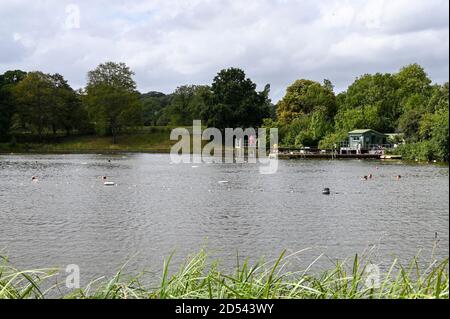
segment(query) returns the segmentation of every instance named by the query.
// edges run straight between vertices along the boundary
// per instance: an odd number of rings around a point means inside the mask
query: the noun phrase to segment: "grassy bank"
[[[351,299],[386,298],[393,299],[416,298],[449,298],[449,282],[448,259],[439,262],[435,261],[422,270],[416,259],[406,266],[402,266],[395,260],[389,269],[380,273],[379,280],[371,281],[367,271],[372,265],[356,257],[349,262],[337,262],[333,268],[320,274],[311,274],[309,269],[293,272],[287,270],[290,256],[281,255],[279,259],[270,263],[258,263],[252,266],[247,262],[238,263],[235,271],[222,272],[216,262],[209,263],[205,251],[187,260],[177,273],[169,275],[170,258],[164,265],[159,285],[155,287],[147,287],[141,283],[145,280],[146,273],[135,276],[126,276],[120,271],[111,280],[96,281],[83,288],[64,295],[60,291],[61,285],[48,285],[57,275],[58,270],[43,270],[21,271],[14,268],[5,261],[0,267],[0,299],[24,299],[45,298],[49,295],[72,299],[98,298],[103,299],[169,299],[177,298],[186,299],[233,299],[237,298],[250,299]],[[376,288],[367,286],[368,282],[377,283]],[[43,286],[51,288],[44,290]]]
[[[0,143],[0,153],[98,153],[121,152],[169,152],[174,142],[170,140],[170,128],[162,128],[160,129],[151,129],[144,131],[126,133],[119,136],[116,144],[112,144],[112,137],[86,136],[81,136],[63,137],[55,139],[49,139],[41,143],[35,142]]]

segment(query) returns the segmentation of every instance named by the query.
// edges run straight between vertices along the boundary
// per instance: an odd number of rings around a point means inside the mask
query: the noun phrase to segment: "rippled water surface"
[[[368,161],[281,161],[276,175],[260,175],[256,165],[220,164],[192,166],[187,164],[171,165],[169,155],[128,154],[124,156],[96,155],[52,155],[0,156],[0,254],[7,255],[14,264],[20,267],[33,268],[79,264],[86,280],[113,273],[128,259],[131,270],[154,269],[160,271],[164,257],[175,251],[175,265],[181,262],[188,254],[196,252],[206,245],[214,258],[219,258],[225,266],[235,265],[237,254],[254,259],[265,256],[269,259],[278,256],[284,248],[291,252],[311,248],[295,257],[295,262],[305,267],[321,254],[325,254],[316,265],[323,268],[332,259],[350,257],[371,249],[373,258],[382,263],[398,257],[402,260],[409,260],[421,250],[424,258],[429,260],[436,234],[439,241],[436,256],[448,257],[449,189],[449,167]],[[105,187],[101,178],[103,174],[116,183],[116,187]],[[331,187],[331,196],[321,195],[324,187]],[[374,174],[373,180],[361,181],[360,176]],[[39,182],[31,182],[31,176],[38,176]],[[403,178],[398,182],[394,177],[400,174]],[[218,181],[229,181],[225,185]]]

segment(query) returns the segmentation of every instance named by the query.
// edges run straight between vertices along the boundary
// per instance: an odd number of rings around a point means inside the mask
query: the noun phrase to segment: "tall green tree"
[[[321,139],[332,130],[336,108],[336,99],[331,81],[325,80],[323,85],[314,81],[303,79],[296,81],[287,88],[286,94],[283,98],[277,105],[277,111],[278,117],[281,127],[281,137],[286,136],[286,141],[282,144],[300,146],[316,146]]]
[[[398,118],[402,111],[398,95],[399,84],[395,77],[390,74],[384,74],[378,73],[374,75],[367,74],[357,79],[339,99],[339,110],[337,126],[346,130],[362,128],[369,128],[383,132],[394,132],[398,124]],[[354,118],[358,113],[362,118],[354,122]]]
[[[215,77],[211,87],[211,93],[205,97],[205,108],[201,111],[201,116],[206,122],[208,126],[215,127],[222,129],[229,127],[259,127],[262,123],[264,118],[270,117],[270,102],[268,99],[268,94],[270,87],[266,86],[264,91],[260,92],[256,92],[256,85],[251,79],[247,78],[243,70],[236,68],[230,68],[220,71],[216,77]]]
[[[107,62],[99,65],[96,69],[88,73],[88,81],[85,99],[88,110],[89,117],[94,124],[98,133],[108,133],[112,136],[114,145],[117,143],[117,136],[124,127],[140,125],[142,122],[142,105],[139,98],[139,94],[136,90],[136,84],[133,78],[134,74],[126,64],[122,63]]]
[[[1,75],[0,76],[0,140],[6,140],[7,136],[10,134],[10,130],[12,125],[12,120],[13,116],[16,112],[16,103],[14,99],[14,87],[21,81],[25,78],[26,72],[18,70],[8,71]]]
[[[325,110],[326,114],[329,119],[332,119],[336,111],[336,99],[333,91],[331,82],[327,81],[325,85],[321,85],[320,83],[314,81],[303,79],[301,79],[296,81],[287,88],[286,94],[277,106],[277,112],[279,120],[283,123],[288,124],[296,118],[313,113],[317,109]]]
[[[44,130],[51,124],[51,109],[53,94],[52,80],[50,76],[41,72],[30,72],[22,81],[18,83],[14,90],[14,94],[17,105],[17,109],[18,115],[23,127],[27,128],[36,133],[40,140],[42,140]]]
[[[428,101],[427,111],[430,112],[434,112],[438,110],[448,110],[449,106],[449,82],[447,82],[442,85],[437,84],[432,87],[432,93],[430,98]]]
[[[87,119],[86,115],[81,103],[80,97],[70,86],[61,74],[50,75],[50,80],[52,84],[52,92],[50,110],[50,114],[51,128],[54,135],[60,129],[64,130],[68,136],[73,130],[83,128]]]
[[[427,111],[420,115],[418,114],[420,118],[418,132],[416,140],[425,141],[430,141],[434,158],[443,161],[449,161],[449,85],[448,82],[442,85],[433,85],[433,92],[426,107]]]
[[[400,101],[400,105],[402,113],[399,117],[398,127],[398,131],[404,133],[408,142],[413,143],[421,140],[419,129],[420,129],[422,119],[427,120],[428,116],[434,113],[439,98],[432,93],[440,94],[439,90],[435,91],[431,85],[431,81],[423,68],[417,64],[412,64],[402,68],[395,76],[395,78],[399,84],[398,94]]]
[[[31,72],[16,86],[14,90],[17,107],[17,114],[21,127],[28,129],[34,132],[42,139],[43,133],[48,129],[52,131],[54,135],[60,130],[65,130],[67,135],[73,130],[78,129],[83,126],[86,121],[86,117],[78,95],[69,85],[62,75],[58,74],[51,75],[40,72]]]
[[[395,75],[395,79],[399,84],[399,92],[398,92],[400,99],[404,101],[411,96],[417,94],[425,97],[429,97],[432,93],[431,80],[428,76],[423,67],[415,63],[416,64],[411,64],[404,67]]]
[[[144,126],[156,126],[161,125],[163,126],[169,124],[169,119],[167,119],[165,112],[166,107],[171,103],[172,96],[160,92],[156,92],[152,91],[145,94],[141,94],[140,98],[142,103],[143,120]]]
[[[172,125],[191,125],[193,120],[202,120],[201,115],[206,106],[206,102],[205,100],[210,94],[211,90],[209,86],[186,85],[177,88],[176,90],[172,95],[170,104],[166,110],[166,116],[169,118]]]

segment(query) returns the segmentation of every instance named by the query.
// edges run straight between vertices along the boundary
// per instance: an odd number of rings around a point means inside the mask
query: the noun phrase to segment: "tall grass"
[[[10,265],[7,258],[0,256],[0,299],[44,299],[48,292],[56,288],[56,284],[43,291],[42,284],[53,277],[58,273],[58,269],[46,269],[22,271],[17,269]]]
[[[121,269],[111,280],[97,280],[81,289],[75,290],[68,294],[62,294],[58,284],[51,285],[47,284],[58,274],[54,269],[22,271],[13,268],[4,258],[0,268],[0,299],[47,298],[50,294],[51,298],[105,299],[275,299],[360,299],[449,298],[449,281],[448,258],[439,262],[435,261],[425,268],[420,267],[416,257],[406,266],[402,266],[396,259],[387,271],[381,272],[376,285],[372,285],[367,270],[372,265],[356,256],[351,262],[336,262],[333,268],[318,274],[311,274],[310,267],[300,271],[287,271],[291,259],[294,254],[287,256],[285,252],[275,261],[265,263],[261,261],[251,265],[248,260],[238,262],[235,270],[230,272],[221,271],[217,262],[209,262],[205,250],[201,252],[187,260],[176,273],[170,274],[169,268],[171,257],[164,263],[160,283],[155,287],[148,287],[142,284],[148,274],[144,273],[137,276],[126,276]],[[49,287],[44,292],[42,286]]]

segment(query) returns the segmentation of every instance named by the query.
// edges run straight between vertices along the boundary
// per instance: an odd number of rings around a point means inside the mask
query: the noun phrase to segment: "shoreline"
[[[108,150],[99,149],[95,150],[85,150],[81,151],[73,150],[61,150],[49,151],[43,150],[29,151],[7,152],[0,150],[0,155],[82,155],[103,154],[107,155],[122,154],[170,154],[170,150],[159,149],[151,150]]]
[[[99,149],[97,150],[85,150],[81,151],[73,150],[49,151],[42,150],[30,151],[7,152],[0,150],[0,156],[16,156],[39,155],[113,155],[136,154],[161,155],[170,155],[170,150],[156,150],[103,150]],[[383,159],[371,157],[357,158],[349,156],[350,157],[341,157],[333,159],[323,156],[301,157],[279,157],[279,160],[286,161],[350,161],[354,160],[361,161],[376,161],[380,163],[399,163],[407,165],[429,165],[449,167],[450,163],[448,162],[437,162],[415,161],[403,159]]]
[[[170,149],[151,149],[147,150],[131,149],[107,150],[109,149],[75,150],[49,150],[41,149],[25,151],[6,151],[0,149],[0,156],[16,155],[20,156],[35,155],[93,155],[97,154],[102,155],[112,155],[135,154],[166,155],[170,154]],[[370,156],[357,157],[353,156],[339,156],[333,159],[329,156],[317,155],[319,156],[302,156],[282,155],[277,159],[285,161],[319,160],[323,161],[338,160],[353,160],[376,161],[382,163],[399,163],[411,165],[424,165],[449,166],[450,162],[445,162],[415,161],[403,159],[382,159],[378,157]]]

